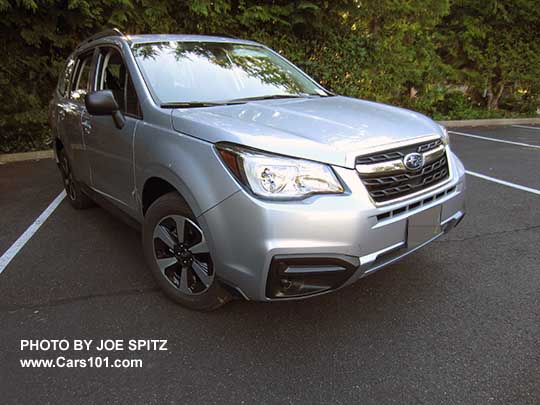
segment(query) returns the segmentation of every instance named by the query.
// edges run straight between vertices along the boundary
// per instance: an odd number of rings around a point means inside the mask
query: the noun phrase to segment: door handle
[[[91,123],[90,116],[89,114],[83,112],[81,115],[81,125],[83,132],[84,135],[89,135],[91,132],[92,127]]]

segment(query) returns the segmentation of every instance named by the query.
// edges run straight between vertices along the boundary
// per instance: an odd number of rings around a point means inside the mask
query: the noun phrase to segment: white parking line
[[[540,195],[540,190],[535,189],[520,185],[502,180],[487,176],[479,173],[473,172],[467,170],[466,173],[470,175],[490,181],[510,187],[538,195]]]
[[[11,246],[0,258],[0,275],[15,256],[31,238],[46,220],[54,211],[67,195],[63,190],[49,205],[39,216],[26,230]]]
[[[523,143],[504,140],[486,137],[477,135],[459,132],[453,131],[448,131],[449,133],[454,134],[460,135],[468,137],[476,138],[484,140],[502,143],[509,144],[537,149],[540,149],[540,145],[532,145]]]
[[[540,130],[540,127],[536,127],[521,125],[512,125],[512,127],[523,128],[527,129]]]

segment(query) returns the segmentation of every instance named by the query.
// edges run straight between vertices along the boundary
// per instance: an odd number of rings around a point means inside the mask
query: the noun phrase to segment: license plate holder
[[[407,247],[412,248],[419,246],[435,237],[441,233],[441,218],[442,206],[438,205],[413,215],[408,218],[407,229]]]

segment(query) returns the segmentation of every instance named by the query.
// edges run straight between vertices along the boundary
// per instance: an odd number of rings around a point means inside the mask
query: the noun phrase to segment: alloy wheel
[[[204,293],[212,285],[214,274],[212,262],[207,244],[202,231],[196,223],[182,215],[170,215],[161,219],[154,229],[153,238],[154,258],[161,272],[170,283],[184,294],[195,295]]]

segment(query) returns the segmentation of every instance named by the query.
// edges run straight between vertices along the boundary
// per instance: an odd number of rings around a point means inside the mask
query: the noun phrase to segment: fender
[[[156,177],[168,182],[182,195],[190,207],[195,216],[199,216],[205,211],[219,203],[240,189],[239,185],[222,162],[212,143],[200,140],[173,130],[146,124],[138,126],[134,142],[134,165],[135,191],[138,202],[138,210],[142,217],[142,196],[145,184],[151,177]]]

